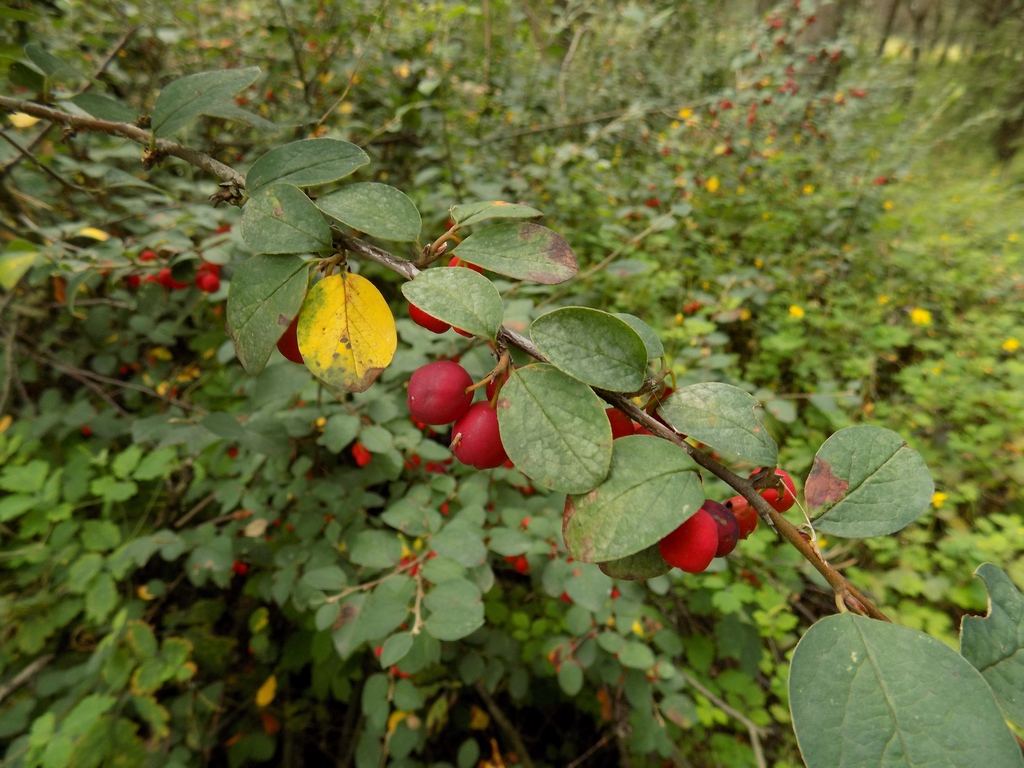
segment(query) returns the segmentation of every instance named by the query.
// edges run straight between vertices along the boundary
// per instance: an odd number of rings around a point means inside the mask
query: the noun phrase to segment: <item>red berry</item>
[[[451,325],[434,317],[410,303],[409,306],[409,316],[416,324],[426,329],[438,334],[443,333],[450,329]]]
[[[237,446],[232,446],[227,449],[226,453],[229,458],[233,459],[237,457],[239,453],[239,450]]]
[[[471,465],[478,469],[487,469],[502,466],[508,459],[500,438],[497,415],[487,402],[482,401],[473,405],[460,417],[456,421],[452,429],[453,441],[452,449],[455,455],[462,463]]]
[[[234,574],[243,576],[247,574],[250,567],[245,563],[238,561],[234,561],[231,567]]]
[[[464,261],[457,256],[453,256],[447,265],[450,267],[454,267],[459,266],[468,268],[482,274],[484,270],[480,266]]]
[[[282,335],[277,342],[277,348],[285,358],[294,363],[303,364],[304,361],[298,346],[297,335],[298,314],[292,320]]]
[[[611,426],[613,439],[617,439],[625,436],[634,434],[635,424],[626,414],[614,407],[610,407],[606,409],[606,414]]]
[[[718,526],[718,546],[714,557],[723,557],[731,553],[738,543],[740,530],[738,521],[734,513],[728,508],[719,502],[711,500],[706,500],[702,508],[710,514]]]
[[[718,525],[712,516],[702,508],[659,542],[658,547],[663,558],[671,565],[689,573],[699,573],[704,571],[714,558],[718,547]]]
[[[147,261],[152,261],[157,259],[157,254],[152,250],[148,249],[142,251],[139,256],[139,260],[144,262]]]
[[[427,424],[434,425],[446,424],[456,420],[468,411],[473,399],[473,393],[465,390],[474,383],[469,374],[459,365],[450,361],[442,360],[428,364],[415,371],[410,379],[407,398],[407,404],[412,417]]]
[[[781,479],[782,493],[776,488],[768,488],[758,491],[761,495],[772,508],[779,512],[784,512],[790,509],[796,502],[796,490],[792,479],[786,471],[777,468],[774,473]],[[754,477],[761,470],[760,468],[751,473],[750,478]]]
[[[486,399],[491,401],[510,376],[510,370],[506,369],[503,373],[488,381],[485,389]]]
[[[80,429],[81,435],[86,438],[90,437],[94,433],[90,426],[84,424]]]
[[[737,495],[727,500],[724,505],[731,510],[736,518],[739,525],[739,535],[740,539],[745,539],[756,529],[759,518],[756,512],[750,505],[748,501],[742,496]]]
[[[469,338],[473,338],[474,334],[461,329],[456,327],[454,327],[455,332],[460,335]]]
[[[137,288],[141,285],[142,279],[139,275],[128,275],[127,278],[127,283],[129,287],[133,288]]]
[[[358,467],[364,467],[372,461],[372,456],[368,449],[360,442],[357,441],[352,448],[352,455]]]
[[[201,271],[196,275],[195,283],[198,289],[204,292],[213,293],[220,289],[220,281],[218,276],[210,272]]]

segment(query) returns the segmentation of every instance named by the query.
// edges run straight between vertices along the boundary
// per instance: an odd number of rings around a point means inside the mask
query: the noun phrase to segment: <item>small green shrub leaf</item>
[[[636,331],[643,341],[647,350],[647,354],[648,360],[655,360],[663,356],[665,352],[663,344],[652,327],[642,320],[634,315],[626,313],[613,313],[614,316],[626,323]]]
[[[564,307],[547,313],[537,318],[531,326],[530,333],[534,342],[550,363],[565,373],[591,386],[617,392],[634,392],[643,385],[647,369],[647,349],[642,339],[630,325],[609,313],[584,307]]]
[[[263,155],[253,163],[246,175],[246,187],[250,195],[260,188],[273,183],[286,183],[300,188],[316,186],[338,180],[351,174],[360,167],[369,163],[369,158],[363,150],[350,142],[325,138],[299,140],[276,148]]]
[[[319,251],[329,249],[332,242],[330,230],[322,215],[310,199],[297,187],[287,184],[273,184],[261,188],[253,194],[243,208],[240,230],[243,241],[255,252],[269,254],[290,254]]]
[[[724,453],[728,453],[755,464],[774,467],[778,457],[777,445],[755,414],[754,409],[760,405],[757,399],[737,387],[722,383],[712,382],[687,386],[668,396],[658,408],[658,414],[674,429]]]
[[[374,237],[386,240],[401,242],[414,241],[419,235],[422,223],[414,203],[401,191],[388,185],[372,182],[363,182],[350,185],[318,199],[315,204],[323,213],[355,229]]]
[[[569,659],[560,664],[557,671],[557,680],[560,687],[567,696],[573,697],[581,692],[584,682],[584,675],[581,665],[574,659]]]
[[[387,668],[397,663],[408,654],[412,647],[414,638],[411,632],[399,632],[390,637],[383,643],[380,658],[380,663],[382,668]]]
[[[998,703],[1006,717],[1019,725],[1024,725],[1024,596],[1005,572],[994,565],[985,562],[974,573],[984,581],[989,593],[989,608],[986,617],[968,616],[961,621],[961,653],[980,672],[994,692]]]
[[[790,705],[798,743],[808,768],[834,768],[838,766],[947,766],[951,768],[968,765],[1023,766],[1024,761],[984,678],[965,659],[943,643],[919,631],[846,613],[826,618],[814,624],[801,639],[793,655],[789,684]]]
[[[672,566],[667,563],[662,556],[656,543],[634,554],[614,560],[599,563],[600,570],[612,578],[633,581],[642,581],[666,574],[671,570]]]
[[[486,201],[453,206],[450,212],[452,220],[461,226],[471,225],[487,219],[496,218],[507,218],[511,219],[534,218],[541,217],[543,213],[529,206],[501,201]]]
[[[497,407],[502,444],[515,465],[541,487],[566,493],[581,493],[597,486],[607,476],[612,454],[612,435],[604,405],[590,387],[549,365],[537,364],[515,370],[502,388]]]
[[[260,73],[259,67],[241,68],[203,72],[189,75],[173,81],[164,87],[156,100],[152,114],[151,124],[154,135],[159,136],[169,135],[200,115],[222,103],[230,100],[240,91],[255,82]]]
[[[467,636],[484,624],[484,608],[479,588],[471,582],[464,579],[451,579],[435,586],[424,598],[424,605],[431,613],[425,623],[425,629],[430,635],[438,640],[447,641],[457,640]]]
[[[506,222],[490,226],[471,235],[453,250],[454,254],[465,261],[518,280],[525,280],[545,284],[556,284],[572,278],[578,271],[577,261],[566,240],[553,231],[531,222]]]
[[[298,313],[306,293],[308,278],[308,262],[296,255],[277,256],[258,253],[241,264],[236,271],[231,281],[226,310],[228,332],[234,341],[236,354],[245,371],[254,376],[263,370],[277,342],[292,320]]]
[[[105,120],[130,123],[136,119],[137,115],[132,109],[122,102],[104,95],[91,93],[83,93],[72,98],[71,102],[76,106],[94,117]]]
[[[655,437],[639,435],[614,440],[610,471],[604,482],[589,492],[568,497],[563,522],[563,536],[571,556],[581,561],[601,563],[634,555],[654,545],[696,512],[704,502],[704,492],[694,463],[680,447]]]
[[[437,318],[469,333],[494,340],[501,326],[504,312],[501,296],[491,281],[471,269],[442,267],[423,271],[413,280],[402,284],[402,292],[407,299],[420,309]]]
[[[862,538],[885,535],[900,530],[922,514],[929,506],[934,490],[934,483],[922,457],[908,446],[898,434],[890,430],[872,426],[854,426],[836,432],[819,449],[804,490],[814,527],[823,533],[852,538]]]

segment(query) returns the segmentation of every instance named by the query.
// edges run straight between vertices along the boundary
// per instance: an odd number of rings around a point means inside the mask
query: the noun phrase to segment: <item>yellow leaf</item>
[[[24,113],[17,113],[9,114],[9,119],[14,126],[18,128],[23,128],[30,127],[39,121],[39,119]]]
[[[409,716],[409,712],[399,710],[391,713],[387,722],[387,732],[392,733],[396,730],[399,724]]]
[[[2,417],[0,417],[0,434],[3,434],[10,427],[13,422],[12,415],[6,414]]]
[[[327,384],[348,392],[360,392],[366,390],[392,360],[397,346],[397,336],[394,318],[383,296],[371,282],[357,274],[343,273],[324,278],[309,291],[299,317],[297,332],[298,346],[307,367]]]
[[[484,730],[489,726],[490,718],[488,714],[482,709],[476,705],[472,705],[471,709],[469,727],[474,730]]]
[[[258,690],[255,697],[255,702],[258,707],[266,707],[275,699],[277,684],[275,675],[271,675]]]
[[[102,230],[91,227],[82,228],[78,233],[78,235],[88,237],[102,242],[109,239],[110,235]]]

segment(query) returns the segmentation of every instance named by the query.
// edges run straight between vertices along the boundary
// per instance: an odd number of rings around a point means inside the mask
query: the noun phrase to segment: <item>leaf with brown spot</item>
[[[572,278],[578,271],[577,261],[567,241],[552,230],[531,222],[503,222],[483,229],[469,236],[453,250],[454,254],[466,261],[517,280],[527,280],[544,284],[556,284]]]

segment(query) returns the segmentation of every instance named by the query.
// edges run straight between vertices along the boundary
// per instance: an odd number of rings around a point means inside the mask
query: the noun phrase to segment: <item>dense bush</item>
[[[814,9],[786,4],[766,15],[698,2],[622,9],[436,3],[416,9],[297,3],[131,17],[98,3],[3,12],[10,35],[2,172],[0,498],[0,730],[11,765],[195,764],[522,765],[646,764],[833,765],[850,743],[885,744],[886,731],[859,732],[868,707],[823,647],[871,654],[899,712],[919,705],[908,675],[931,687],[940,702],[915,714],[956,717],[966,726],[907,735],[910,753],[1004,763],[1019,758],[1001,715],[1022,726],[1011,692],[964,661],[985,669],[1021,600],[1021,427],[1019,189],[921,169],[887,119],[901,110],[901,64],[870,80],[856,41],[837,38],[811,50],[805,42]],[[479,382],[491,375],[505,350],[522,366],[539,352],[557,364],[514,372],[503,390],[508,413],[589,403],[571,422],[550,417],[558,452],[531,416],[501,424],[512,465],[481,472],[453,461],[448,430],[409,419],[406,382],[429,361],[455,358]],[[772,522],[699,577],[668,570],[652,545],[704,502],[739,493]],[[797,532],[743,478],[773,461],[793,471],[815,524]],[[859,480],[886,503],[837,506],[822,460],[859,474],[870,450],[889,451],[900,470],[891,478],[874,465]],[[592,548],[591,535],[624,516],[593,502],[611,463],[643,489],[624,529]],[[343,366],[313,313],[340,298],[352,318],[366,312],[371,331],[340,321],[357,353]],[[639,385],[600,383],[583,347],[598,358],[639,343]],[[627,437],[613,449],[593,387],[661,438]],[[476,337],[432,333],[408,319],[409,300]],[[305,367],[275,353],[275,340],[303,304],[296,337]],[[487,273],[427,265],[453,251],[475,254]],[[313,175],[280,191],[288,151]],[[846,68],[837,84],[819,78],[821,61]],[[672,465],[670,493],[645,474]],[[640,409],[649,409],[692,439],[687,444]],[[588,333],[564,330],[583,311]]]

